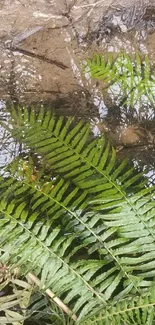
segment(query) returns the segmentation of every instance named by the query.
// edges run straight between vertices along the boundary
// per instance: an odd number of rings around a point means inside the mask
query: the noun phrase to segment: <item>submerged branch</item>
[[[38,59],[54,65],[55,65],[60,68],[64,70],[68,68],[69,67],[60,62],[55,60],[50,59],[44,56],[31,52],[27,50],[16,47],[10,47],[10,51],[11,49],[14,53],[15,51],[23,54],[24,55],[31,57],[36,58]]]

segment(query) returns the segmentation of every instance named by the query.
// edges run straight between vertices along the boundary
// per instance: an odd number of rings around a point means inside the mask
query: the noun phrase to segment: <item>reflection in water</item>
[[[8,117],[8,115],[5,109],[5,103],[4,101],[0,101],[0,168],[4,167],[5,166],[13,160],[19,152],[20,148],[20,145],[11,137],[9,132],[7,131],[5,127],[2,126],[3,122],[7,121]]]
[[[155,6],[140,6],[134,3],[127,7],[125,1],[123,5],[105,7],[102,1],[96,3],[94,7],[82,6],[77,4],[65,9],[60,4],[60,13],[56,12],[51,0],[43,4],[38,3],[38,11],[32,6],[32,15],[29,19],[29,5],[22,6],[19,2],[20,15],[13,30],[8,29],[8,21],[4,20],[5,33],[0,34],[1,66],[1,80],[0,96],[4,101],[0,101],[0,119],[4,118],[5,101],[10,105],[21,103],[27,106],[34,104],[37,110],[41,104],[55,109],[57,115],[74,115],[76,119],[83,118],[89,120],[95,136],[105,135],[117,149],[118,155],[121,159],[127,154],[134,164],[138,163],[141,168],[149,167],[149,175],[153,175],[154,161],[154,125],[155,113],[154,108],[155,88],[154,59]],[[93,83],[89,76],[88,69],[84,79],[80,63],[92,56],[94,52],[103,53],[107,59],[111,51],[118,58],[115,62],[112,60],[107,74],[113,78],[113,82],[107,86],[103,83]],[[8,163],[21,148],[9,135],[7,131],[1,125],[0,134],[0,167]],[[140,51],[141,55],[137,59],[137,63],[133,60],[131,65],[130,56],[133,58],[133,54]],[[123,57],[117,54],[123,51],[131,54]],[[150,62],[142,56],[146,53],[152,58]],[[9,26],[12,26],[11,16],[10,11]],[[18,53],[15,49],[16,45],[21,49]],[[53,61],[59,65],[52,65]],[[138,62],[141,57],[143,62]],[[30,26],[27,24],[30,19]],[[151,61],[151,70],[149,64]]]
[[[87,66],[89,67],[90,77],[95,78],[93,79],[101,80],[104,86],[108,91],[113,101],[116,105],[135,108],[135,105],[151,107],[155,107],[155,73],[148,57],[146,55],[143,60],[138,53],[135,55],[135,59],[131,60],[130,56],[124,53],[118,55],[115,60],[110,54],[107,59],[102,55],[95,54],[91,60],[87,60]],[[88,68],[86,68],[86,72],[88,75]]]
[[[86,71],[87,80],[89,73],[91,78],[98,79],[98,84],[103,89],[102,104],[108,97],[107,108],[108,109],[104,110],[105,114],[100,113],[100,119],[94,119],[94,123],[92,123],[92,129],[95,136],[105,135],[108,140],[115,146],[119,159],[123,159],[127,156],[129,157],[129,161],[133,162],[134,166],[138,166],[141,170],[145,170],[145,173],[151,177],[150,183],[155,181],[154,177],[155,171],[155,73],[147,56],[143,61],[137,53],[135,61],[132,61],[130,57],[125,54],[121,54],[114,60],[111,55],[106,60],[103,56],[95,55],[92,60],[87,60]]]

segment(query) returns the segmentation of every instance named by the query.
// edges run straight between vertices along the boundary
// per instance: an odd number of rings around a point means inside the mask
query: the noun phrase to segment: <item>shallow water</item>
[[[126,156],[142,169],[147,168],[151,181],[155,172],[155,155],[154,136],[155,132],[154,115],[154,106],[147,103],[138,103],[133,107],[123,107],[114,98],[114,89],[110,88],[108,92],[104,89],[103,83],[91,79],[88,73],[84,72],[82,64],[87,58],[91,58],[94,52],[103,53],[106,58],[111,52],[115,59],[122,50],[133,58],[137,51],[142,58],[147,54],[154,65],[155,42],[155,7],[152,1],[131,1],[128,5],[125,0],[119,1],[65,0],[48,1],[22,0],[5,0],[0,6],[0,104],[1,111],[5,103],[12,104],[33,105],[37,108],[42,104],[55,108],[57,115],[73,115],[90,121],[94,135],[104,133],[116,148],[120,159]],[[0,164],[2,165],[9,161],[18,149],[18,145],[12,142],[8,145],[6,133],[1,128],[1,153]]]

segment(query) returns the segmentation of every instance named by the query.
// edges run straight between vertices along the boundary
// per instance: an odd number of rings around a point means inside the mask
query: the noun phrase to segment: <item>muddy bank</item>
[[[152,1],[130,1],[130,5],[125,1],[118,1],[117,3],[112,1],[96,1],[64,0],[50,1],[44,0],[40,1],[30,0],[15,1],[5,0],[0,6],[0,98],[4,100],[31,103],[50,101],[72,94],[71,98],[82,87],[81,91],[86,89],[92,92],[91,85],[86,82],[81,70],[81,64],[82,60],[92,55],[93,51],[102,53],[113,52],[118,52],[123,49],[127,52],[133,53],[138,49],[142,54],[148,52],[153,61],[154,55],[155,8]]]
[[[72,115],[89,119],[95,134],[98,132],[103,133],[110,139],[120,155],[131,155],[133,160],[135,156],[132,152],[140,153],[138,157],[139,165],[142,159],[144,165],[149,165],[150,169],[154,160],[154,130],[155,120],[154,107],[148,105],[136,106],[131,109],[120,105],[114,100],[110,92],[105,92],[102,83],[90,79],[84,72],[82,64],[86,58],[91,57],[93,53],[103,53],[106,58],[112,52],[114,59],[122,50],[133,58],[137,51],[142,58],[147,54],[152,64],[154,64],[155,56],[155,4],[153,0],[130,1],[130,3],[125,0],[115,1],[110,0],[104,1],[80,0],[4,0],[0,5],[0,106],[2,107],[6,102],[38,107],[42,104],[48,107],[54,107],[58,115]],[[143,155],[148,159],[143,159]]]

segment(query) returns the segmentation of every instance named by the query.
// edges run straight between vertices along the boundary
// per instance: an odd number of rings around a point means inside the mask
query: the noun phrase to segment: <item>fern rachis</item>
[[[141,174],[136,174],[133,169],[128,170],[126,161],[118,165],[114,149],[101,138],[88,142],[89,126],[80,121],[72,130],[70,118],[66,123],[63,118],[57,119],[49,112],[45,112],[43,108],[38,115],[33,111],[21,110],[19,107],[17,112],[13,110],[14,119],[18,121],[18,131],[10,128],[11,135],[17,137],[37,154],[42,155],[42,159],[48,166],[49,174],[49,181],[44,187],[43,180],[44,169],[37,178],[32,179],[31,174],[34,169],[33,163],[26,162],[28,167],[22,172],[23,161],[19,158],[9,166],[1,177],[0,188],[1,205],[0,234],[0,240],[2,251],[1,259],[3,263],[8,262],[20,266],[22,271],[26,273],[33,271],[40,276],[45,289],[49,288],[69,306],[73,313],[78,314],[78,321],[98,310],[109,310],[112,303],[136,294],[139,298],[153,284],[155,261],[154,253],[155,249],[154,216],[155,207],[153,199],[154,195],[154,188],[144,188],[145,180],[141,183],[142,178]],[[86,250],[88,258],[79,261],[74,258],[82,249]],[[53,170],[55,177],[50,180]],[[128,190],[132,187],[132,191]]]

